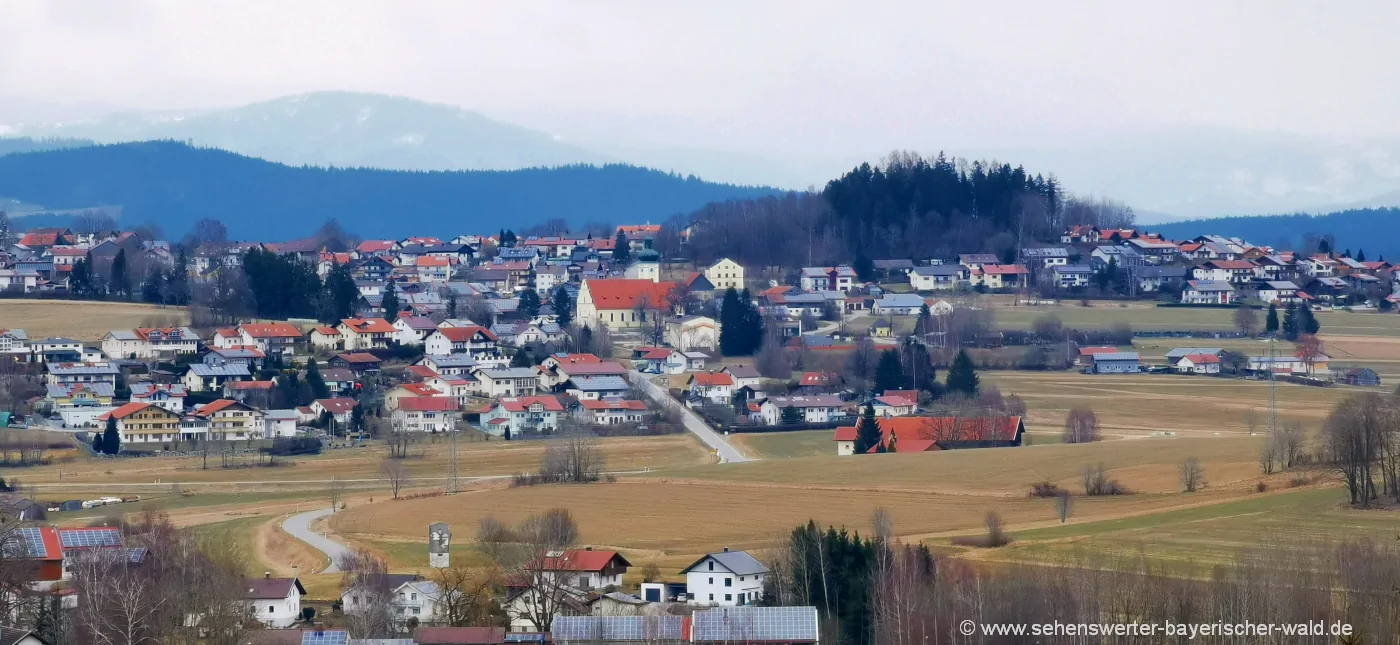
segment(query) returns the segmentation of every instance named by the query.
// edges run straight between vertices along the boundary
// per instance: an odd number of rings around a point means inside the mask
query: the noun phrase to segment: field
[[[188,315],[184,308],[131,303],[50,300],[0,299],[0,329],[13,328],[24,329],[30,338],[36,340],[48,337],[65,337],[90,343],[100,341],[105,334],[114,329],[128,329],[155,324],[166,326],[188,324]]]

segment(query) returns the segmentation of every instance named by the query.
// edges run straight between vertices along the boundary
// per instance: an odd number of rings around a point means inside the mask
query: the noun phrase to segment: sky
[[[862,154],[876,149],[1047,145],[1178,126],[1212,126],[1343,137],[1400,135],[1400,90],[1391,63],[1400,59],[1400,2],[921,2],[728,1],[684,2],[474,2],[247,0],[237,2],[6,0],[0,6],[0,94],[11,100],[147,110],[224,107],[317,90],[353,90],[396,94],[475,109],[497,118],[560,131],[616,129],[673,145],[703,145],[739,151],[781,150],[791,154]]]

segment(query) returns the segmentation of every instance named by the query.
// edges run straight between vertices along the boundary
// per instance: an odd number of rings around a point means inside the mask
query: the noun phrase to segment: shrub
[[[1269,488],[1267,483],[1261,480],[1257,482],[1255,489],[1257,493],[1261,493],[1266,492]]]
[[[1064,490],[1054,483],[1046,480],[1031,485],[1028,496],[1034,498],[1051,498],[1056,497]]]

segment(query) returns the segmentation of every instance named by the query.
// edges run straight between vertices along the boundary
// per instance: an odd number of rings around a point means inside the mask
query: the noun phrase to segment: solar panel
[[[814,607],[752,607],[743,606],[697,611],[694,615],[694,641],[763,641],[814,642],[818,640],[816,611]]]
[[[97,529],[59,529],[59,536],[63,548],[85,548],[115,546],[121,546],[120,533],[114,528],[99,528]]]
[[[683,617],[677,616],[556,616],[551,626],[551,633],[555,641],[648,641],[681,639]]]
[[[381,638],[379,639],[349,639],[348,645],[417,645],[416,641],[412,639],[403,639]]]
[[[307,631],[302,633],[302,645],[348,645],[348,632],[339,630],[325,630],[323,631]]]
[[[46,556],[47,552],[43,543],[42,534],[39,528],[33,527],[24,527],[15,530],[23,550],[22,557],[37,558],[41,558]]]

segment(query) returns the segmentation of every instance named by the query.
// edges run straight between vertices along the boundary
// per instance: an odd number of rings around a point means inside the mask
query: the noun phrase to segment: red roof
[[[584,281],[585,286],[588,290],[595,308],[599,310],[609,310],[632,309],[645,299],[647,307],[651,309],[663,309],[669,307],[668,296],[676,284],[672,282],[654,282],[644,279],[598,279]]]
[[[242,381],[234,382],[229,384],[230,389],[235,390],[271,390],[274,386],[274,382],[270,380],[265,381]]]
[[[336,358],[351,364],[373,364],[382,363],[381,359],[373,354],[365,352],[349,352],[336,355]]]
[[[313,331],[325,336],[332,336],[339,335],[339,331],[334,328],[325,326],[318,326],[313,329]]]
[[[717,373],[697,373],[692,376],[692,383],[705,387],[722,386],[732,386],[734,383],[732,376],[724,371]]]
[[[1247,260],[1211,260],[1205,264],[1221,269],[1234,270],[1250,270],[1254,269],[1256,265],[1252,262]]]
[[[97,421],[105,421],[110,418],[120,419],[124,419],[132,414],[148,407],[159,407],[149,403],[141,402],[130,402],[97,417]]]
[[[228,399],[218,399],[204,406],[195,412],[195,416],[206,417],[216,412],[232,407],[248,407],[234,400]]]
[[[1028,268],[1018,264],[1003,265],[1005,264],[985,264],[980,268],[984,274],[999,274],[1003,275],[1020,274],[1029,274]]]
[[[406,383],[399,386],[415,396],[435,396],[441,394],[438,390],[423,383]]]
[[[830,374],[825,372],[803,372],[799,381],[799,386],[825,386],[829,385],[831,381]]]
[[[630,236],[634,234],[655,234],[660,232],[661,225],[651,224],[644,224],[640,225],[619,225],[616,230],[624,233]]]
[[[543,570],[564,571],[601,571],[615,560],[621,566],[632,566],[628,561],[615,551],[567,550],[557,557],[547,557],[544,562]]]
[[[605,399],[603,400],[583,400],[579,402],[585,409],[594,410],[647,410],[646,406],[642,401],[634,400]]]
[[[896,438],[896,452],[921,452],[936,448],[935,443],[945,441],[1014,440],[1021,423],[1021,416],[995,418],[919,417],[901,417],[877,419],[884,441],[888,442],[892,433]],[[837,428],[834,434],[834,441],[854,441],[856,437],[856,426],[843,426]]]
[[[450,266],[450,261],[448,257],[428,256],[421,256],[416,258],[415,262],[417,267],[443,267]]]
[[[386,320],[382,318],[354,318],[350,319],[342,319],[340,323],[355,333],[395,333],[396,329]]]
[[[1211,354],[1190,354],[1182,357],[1194,364],[1219,363],[1220,361],[1218,356]]]
[[[594,364],[601,363],[602,359],[595,355],[590,353],[581,353],[577,354],[554,354],[547,358],[553,358],[558,364]]]
[[[422,365],[415,365],[407,368],[406,371],[415,376],[423,379],[435,377],[439,375],[429,367]]]
[[[564,410],[563,404],[554,395],[542,395],[538,396],[516,397],[506,397],[499,399],[498,404],[508,412],[522,412],[526,411],[535,404],[541,405],[545,411],[559,412]]]
[[[889,394],[874,399],[886,406],[897,407],[916,406],[916,398],[910,398],[905,396],[887,395]]]
[[[555,370],[569,376],[581,376],[614,375],[621,376],[627,374],[627,369],[619,363],[612,361],[596,363],[580,363],[559,365]]]
[[[1079,352],[1080,356],[1092,356],[1104,353],[1116,353],[1120,351],[1117,347],[1086,347],[1080,348]]]
[[[399,409],[407,411],[425,412],[454,411],[458,409],[458,404],[456,400],[450,397],[440,396],[425,396],[413,398],[402,398],[399,402]]]
[[[498,645],[505,642],[505,629],[501,627],[419,627],[413,631],[413,640],[422,645]]]
[[[275,323],[246,323],[239,326],[242,331],[252,338],[302,338],[301,332],[291,324],[283,322]]]
[[[321,407],[333,414],[342,414],[351,411],[356,404],[356,400],[345,397],[334,397],[336,398],[318,399],[313,403],[319,403]]]
[[[464,326],[462,327],[450,327],[440,328],[436,331],[440,333],[450,341],[455,343],[462,342],[471,342],[475,340],[478,333],[492,341],[497,341],[496,335],[486,328],[479,326]]]
[[[391,249],[395,242],[388,240],[367,240],[360,243],[355,249],[362,253],[373,253],[387,251]]]

